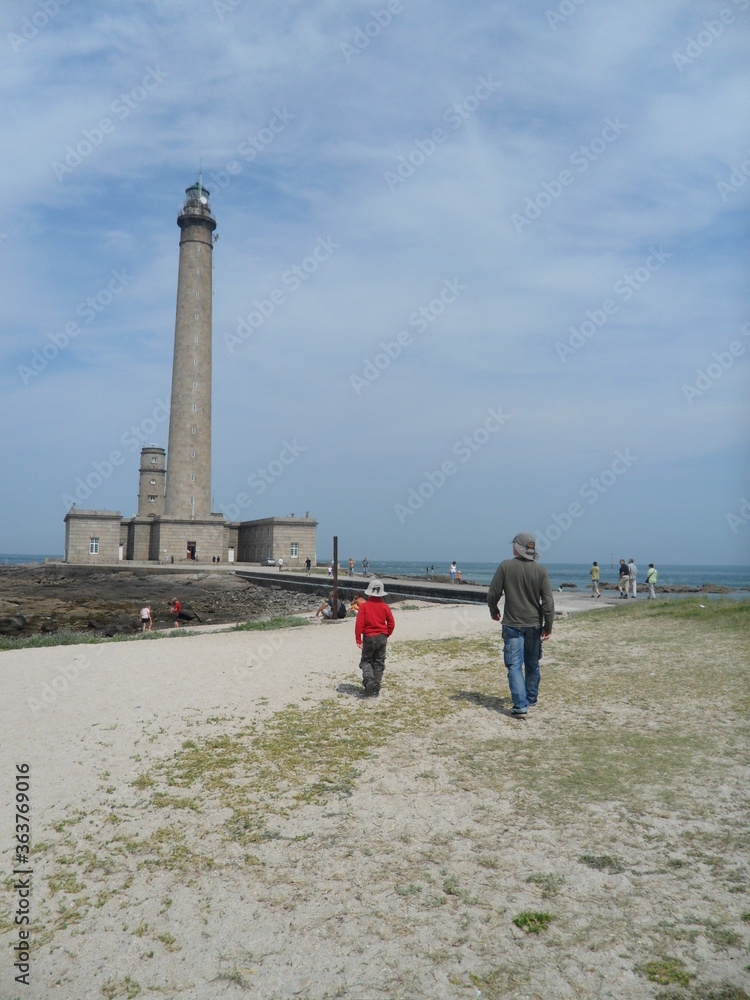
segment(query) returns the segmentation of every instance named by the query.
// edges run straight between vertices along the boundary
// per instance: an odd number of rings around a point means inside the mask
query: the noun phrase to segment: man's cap
[[[369,583],[365,593],[366,596],[382,597],[387,596],[382,581],[374,579]]]
[[[514,538],[512,542],[514,549],[514,553],[519,557],[531,561],[537,560],[539,555],[536,549],[534,535],[527,533],[519,533]]]

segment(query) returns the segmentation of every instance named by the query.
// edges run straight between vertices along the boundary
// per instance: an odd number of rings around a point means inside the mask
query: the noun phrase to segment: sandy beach
[[[0,997],[73,1000],[145,996],[192,998],[601,997],[748,997],[748,909],[747,638],[712,607],[694,645],[682,641],[693,620],[651,614],[648,608],[591,608],[589,597],[555,594],[561,617],[545,650],[540,701],[526,723],[512,720],[497,626],[481,606],[399,605],[380,699],[362,698],[352,620],[324,624],[307,613],[305,626],[265,632],[227,632],[217,625],[155,640],[1,652],[3,865],[6,887]],[[19,765],[29,765],[31,959],[28,985],[15,983],[11,948],[18,943],[18,877],[13,875],[15,780]]]

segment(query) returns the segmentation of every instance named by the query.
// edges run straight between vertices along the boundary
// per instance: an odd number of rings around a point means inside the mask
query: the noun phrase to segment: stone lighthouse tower
[[[216,225],[209,204],[209,194],[200,181],[186,190],[186,200],[176,222],[181,231],[167,462],[164,516],[169,519],[207,521],[211,514],[211,398],[212,364],[212,235]]]

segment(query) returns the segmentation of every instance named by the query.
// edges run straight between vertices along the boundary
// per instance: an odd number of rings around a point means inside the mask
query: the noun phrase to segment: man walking
[[[624,559],[620,559],[618,585],[620,599],[628,599],[629,574],[628,566]]]
[[[648,599],[655,599],[655,585],[658,579],[658,573],[652,562],[649,566],[646,576],[646,581],[648,588]]]
[[[492,620],[500,621],[498,602],[501,596],[505,595],[504,613],[502,619],[503,657],[507,672],[512,701],[512,717],[526,720],[528,707],[537,703],[540,674],[539,660],[542,654],[542,644],[551,634],[555,614],[554,603],[547,569],[535,562],[538,558],[533,534],[519,533],[513,540],[513,558],[503,561],[497,569],[489,589],[487,601]]]
[[[638,572],[637,567],[632,558],[630,558],[628,562],[628,573],[630,596],[635,600],[637,596],[637,576]]]

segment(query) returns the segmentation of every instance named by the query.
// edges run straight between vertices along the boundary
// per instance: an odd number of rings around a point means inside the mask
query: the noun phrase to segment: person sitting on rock
[[[330,621],[334,618],[333,609],[334,605],[333,603],[334,593],[330,592],[328,599],[320,606],[316,613],[316,617],[322,616]],[[337,618],[342,619],[346,617],[347,611],[344,601],[338,598],[338,609]]]

